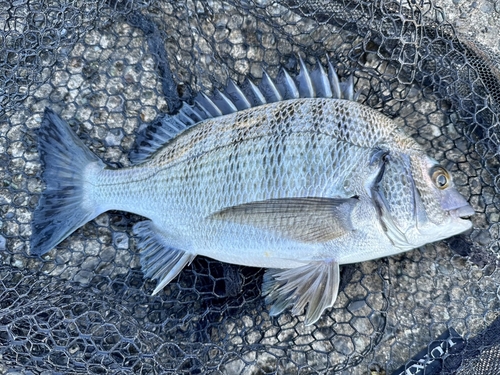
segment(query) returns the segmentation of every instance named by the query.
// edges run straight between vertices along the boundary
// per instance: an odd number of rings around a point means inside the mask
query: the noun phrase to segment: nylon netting
[[[477,340],[498,317],[500,272],[497,266],[500,234],[499,112],[500,90],[498,58],[469,39],[459,38],[441,10],[430,1],[273,1],[259,0],[203,1],[67,0],[0,1],[0,371],[4,373],[44,373],[309,374],[337,372],[343,374],[390,374],[450,327],[468,341],[463,350],[447,368],[448,373],[497,373],[476,358]],[[80,229],[42,258],[29,256],[32,214],[42,190],[36,132],[46,106],[63,116],[91,149],[111,166],[129,166],[127,155],[139,129],[178,108],[180,101],[223,86],[228,78],[241,82],[247,75],[258,81],[264,68],[274,77],[281,65],[294,72],[299,53],[309,65],[330,55],[341,76],[354,75],[356,88],[361,91],[360,101],[390,116],[453,173],[458,188],[476,210],[472,232],[397,256],[343,267],[339,297],[333,308],[313,326],[304,327],[302,318],[285,313],[271,319],[261,295],[262,270],[230,265],[199,257],[157,296],[151,296],[155,283],[143,278],[131,226],[140,219],[124,212],[107,212]],[[496,343],[483,341],[484,357],[500,361]]]

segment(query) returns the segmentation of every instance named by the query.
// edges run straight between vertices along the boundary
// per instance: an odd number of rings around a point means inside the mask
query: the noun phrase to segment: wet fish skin
[[[271,268],[266,274],[263,290],[274,316],[293,304],[292,313],[298,315],[307,306],[305,324],[311,324],[318,320],[325,309],[332,306],[338,293],[339,265],[367,260],[400,253],[465,231],[473,225],[467,218],[475,212],[454,187],[451,176],[412,139],[399,130],[393,121],[375,110],[354,101],[352,84],[340,87],[337,80],[329,78],[319,65],[311,75],[301,61],[301,73],[295,81],[284,74],[285,87],[274,86],[270,77],[261,84],[261,89],[250,85],[245,94],[235,83],[216,98],[202,96],[194,108],[185,104],[178,115],[168,118],[162,127],[150,129],[140,141],[141,147],[134,157],[138,163],[130,168],[111,169],[88,150],[65,123],[52,110],[47,110],[41,126],[39,148],[45,168],[42,176],[47,186],[34,215],[31,253],[44,255],[77,228],[107,210],[121,210],[138,214],[148,219],[135,225],[144,276],[158,280],[156,294],[199,254],[234,264]],[[332,98],[309,97],[315,92],[330,93]],[[237,110],[237,104],[246,106],[260,104],[246,109]]]

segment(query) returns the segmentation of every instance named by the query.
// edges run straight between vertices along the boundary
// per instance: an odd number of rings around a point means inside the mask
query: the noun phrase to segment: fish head
[[[413,210],[412,214],[414,226],[407,231],[406,236],[411,244],[416,247],[450,237],[468,230],[472,227],[472,223],[469,219],[475,212],[465,198],[460,194],[455,185],[451,174],[436,161],[423,153],[420,152],[410,156],[410,166],[413,194]]]

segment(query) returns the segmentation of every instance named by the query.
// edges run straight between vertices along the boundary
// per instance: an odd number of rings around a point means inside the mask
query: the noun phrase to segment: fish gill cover
[[[469,341],[451,362],[444,361],[442,371],[468,373],[476,367],[475,341],[498,317],[500,185],[498,119],[500,95],[498,59],[483,47],[455,33],[442,10],[429,1],[250,1],[176,2],[146,1],[32,1],[0,2],[0,258],[0,371],[4,373],[160,373],[267,374],[366,373],[391,374],[450,328]],[[328,55],[343,78],[352,73],[360,102],[386,114],[453,173],[457,187],[474,208],[473,231],[402,255],[343,267],[338,301],[317,324],[306,326],[287,311],[272,319],[261,295],[262,270],[230,265],[199,257],[158,295],[150,296],[156,284],[142,275],[132,225],[140,219],[121,212],[109,212],[84,226],[58,246],[58,250],[40,258],[29,255],[32,215],[43,188],[36,132],[47,106],[65,118],[88,147],[107,163],[116,167],[129,166],[128,154],[139,130],[179,108],[181,100],[222,87],[229,78],[241,83],[247,75],[258,81],[264,67],[274,78],[281,65],[294,72],[299,53],[310,66]]]

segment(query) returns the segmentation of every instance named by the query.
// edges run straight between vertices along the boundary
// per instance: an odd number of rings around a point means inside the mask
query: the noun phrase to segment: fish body
[[[301,60],[301,73],[293,80],[284,69],[275,82],[265,75],[259,88],[249,81],[245,90],[231,82],[225,93],[218,92],[211,98],[201,94],[193,107],[185,103],[178,115],[167,117],[162,125],[148,129],[139,141],[139,149],[130,155],[135,164],[131,168],[111,169],[90,152],[54,112],[47,110],[40,132],[40,151],[45,167],[43,178],[47,185],[34,216],[31,253],[45,254],[81,225],[107,210],[121,210],[148,218],[134,226],[141,251],[141,265],[146,276],[158,280],[157,293],[199,254],[229,263],[269,268],[265,275],[263,291],[274,316],[293,304],[292,314],[299,314],[308,305],[305,322],[311,324],[318,320],[325,309],[332,306],[337,296],[340,264],[359,262],[400,253],[462,232],[470,228],[473,210],[453,186],[451,176],[412,139],[399,130],[392,119],[354,100],[352,84],[340,84],[330,63],[328,76],[319,64],[311,74]]]

